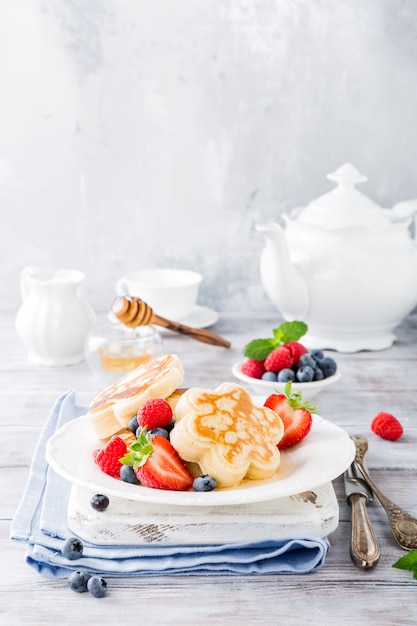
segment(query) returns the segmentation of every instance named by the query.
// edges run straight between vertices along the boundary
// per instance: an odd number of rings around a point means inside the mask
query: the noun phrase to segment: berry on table
[[[87,588],[91,595],[97,598],[100,598],[105,596],[107,592],[107,582],[102,578],[98,576],[91,576],[87,582]]]
[[[82,555],[83,551],[83,545],[80,539],[76,537],[69,537],[64,543],[61,550],[63,556],[68,559],[73,560],[79,559]]]
[[[389,413],[385,412],[379,412],[373,419],[371,423],[371,430],[377,435],[384,439],[395,441],[401,437],[403,433],[403,428],[401,424],[395,416]]]
[[[107,496],[103,494],[95,494],[90,500],[90,504],[93,509],[97,511],[103,512],[104,511],[108,508],[110,502],[108,496]]]
[[[247,360],[242,363],[241,369],[242,373],[252,378],[261,379],[265,371],[264,361],[257,360],[248,358]]]
[[[82,593],[87,591],[87,584],[89,579],[91,575],[88,571],[84,570],[79,570],[71,573],[67,580],[67,584],[68,588],[75,592]]]
[[[137,413],[137,417],[138,425],[144,427],[142,428],[150,429],[158,427],[164,427],[169,424],[173,416],[172,409],[169,403],[164,398],[151,398],[144,403],[139,409]]]
[[[205,492],[214,490],[217,486],[216,480],[212,477],[208,475],[200,475],[194,479],[193,483],[193,487],[195,491],[201,492]]]

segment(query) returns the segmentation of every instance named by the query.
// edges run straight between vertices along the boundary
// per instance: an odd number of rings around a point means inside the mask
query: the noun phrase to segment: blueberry
[[[62,547],[62,555],[70,560],[75,560],[81,557],[83,552],[83,545],[79,538],[73,537],[69,537],[64,543]]]
[[[313,381],[318,381],[323,379],[324,377],[324,375],[322,369],[316,365],[315,369],[314,367],[314,372]]]
[[[139,425],[137,419],[137,415],[134,415],[130,420],[128,424],[129,431],[130,430],[135,434],[137,429]]]
[[[168,432],[169,434],[174,427],[175,425],[175,420],[173,417],[170,422],[164,427]]]
[[[310,366],[306,365],[301,367],[297,370],[296,377],[299,383],[300,382],[309,382],[313,381],[314,371]]]
[[[108,507],[110,502],[108,497],[106,495],[100,494],[96,494],[91,498],[90,503],[91,507],[97,511],[101,511],[99,512],[105,511]]]
[[[271,382],[275,382],[277,381],[277,377],[276,373],[267,371],[262,375],[261,379],[267,381]]]
[[[324,376],[324,378],[327,378],[335,374],[337,369],[337,365],[334,359],[330,357],[324,357],[320,362],[320,368],[323,372]]]
[[[200,475],[194,479],[193,483],[193,487],[195,491],[203,492],[210,491],[215,489],[217,485],[216,480],[212,477],[208,475]]]
[[[98,576],[91,576],[87,582],[87,588],[90,594],[97,598],[104,597],[107,592],[107,585],[106,581],[102,578]]]
[[[285,382],[294,381],[295,379],[295,371],[289,368],[283,368],[278,374],[277,378],[278,382],[287,383]]]
[[[298,362],[300,367],[304,366],[308,366],[314,369],[316,365],[316,361],[315,360],[309,353],[302,354]]]
[[[133,484],[139,484],[140,482],[136,475],[132,466],[125,465],[121,465],[120,472],[120,476],[123,481]]]
[[[168,431],[164,428],[158,427],[154,427],[156,428],[149,429],[149,431],[147,431],[151,434],[152,438],[154,436],[159,436],[169,439],[169,435]]]
[[[79,570],[71,573],[67,580],[67,586],[72,590],[79,593],[86,592],[87,590],[87,584],[89,579],[92,575],[87,571],[83,570]]]
[[[322,350],[318,349],[311,349],[309,353],[312,358],[317,362],[321,361],[324,357],[324,354]]]

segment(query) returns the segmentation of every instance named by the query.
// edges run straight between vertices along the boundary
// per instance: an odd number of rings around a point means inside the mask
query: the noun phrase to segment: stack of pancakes
[[[97,436],[101,439],[108,438],[127,428],[130,420],[147,400],[153,398],[165,398],[173,409],[175,425],[170,434],[171,443],[184,461],[198,465],[201,473],[214,477],[218,487],[232,487],[238,485],[244,478],[256,480],[269,478],[275,474],[280,464],[280,453],[277,446],[285,431],[280,416],[269,408],[255,406],[248,392],[240,386],[232,383],[223,383],[214,390],[195,388],[185,390],[179,388],[185,378],[181,360],[175,355],[167,354],[136,368],[96,395],[89,406],[88,419]]]
[[[173,393],[173,401],[178,397],[178,387],[182,384],[184,377],[184,371],[182,363],[176,355],[166,354],[138,367],[131,371],[97,394],[91,402],[86,416],[98,438],[105,439],[128,427],[130,419],[136,414],[138,410],[149,398],[163,398],[168,400]]]

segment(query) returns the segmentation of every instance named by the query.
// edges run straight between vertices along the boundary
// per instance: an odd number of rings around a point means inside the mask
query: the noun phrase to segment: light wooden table
[[[220,624],[247,625],[284,624],[288,626],[312,623],[324,625],[417,625],[417,582],[410,573],[393,568],[392,564],[404,553],[394,542],[383,510],[377,501],[370,506],[370,513],[382,552],[380,563],[372,571],[361,571],[352,564],[349,553],[350,510],[345,500],[341,478],[334,482],[340,505],[340,524],[330,537],[331,549],[322,570],[306,575],[262,576],[170,577],[123,579],[110,579],[107,598],[96,599],[87,594],[76,594],[67,589],[65,580],[43,579],[24,563],[24,547],[9,540],[10,523],[23,492],[34,448],[43,424],[56,398],[70,388],[76,389],[78,403],[86,405],[100,386],[85,363],[70,367],[50,368],[31,366],[14,330],[14,314],[0,314],[1,355],[0,360],[1,381],[0,390],[1,480],[0,485],[1,527],[0,624],[8,626],[62,624],[163,624],[187,626]],[[349,434],[363,433],[369,438],[368,468],[384,492],[413,515],[417,514],[417,315],[412,315],[398,328],[398,341],[387,351],[350,354],[334,353],[343,374],[340,382],[317,397],[320,415],[346,429]],[[282,320],[272,315],[257,318],[241,315],[224,315],[212,329],[232,341],[231,350],[204,345],[188,338],[170,335],[164,338],[164,351],[177,353],[184,363],[186,375],[185,385],[212,387],[233,379],[230,366],[241,357],[242,346],[254,337],[267,336]],[[381,440],[371,433],[369,427],[372,417],[381,410],[393,412],[403,424],[406,434],[396,443]]]

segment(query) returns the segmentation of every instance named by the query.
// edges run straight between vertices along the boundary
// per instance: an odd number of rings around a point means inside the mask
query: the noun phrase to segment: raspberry
[[[283,369],[287,368],[291,369],[293,364],[293,358],[290,351],[284,346],[276,348],[269,354],[265,360],[265,370],[270,371],[277,373]]]
[[[248,358],[242,365],[241,368],[242,373],[250,377],[254,378],[261,379],[265,371],[264,362],[257,360]]]
[[[403,434],[403,430],[402,426],[398,420],[391,414],[384,412],[379,412],[374,418],[371,423],[371,429],[374,433],[382,438],[393,441],[398,439]]]
[[[93,452],[93,459],[103,472],[113,477],[119,478],[121,465],[119,459],[125,455],[127,451],[127,447],[125,441],[118,436],[114,436],[103,449],[98,449]]]
[[[153,428],[164,427],[171,421],[173,415],[172,413],[172,409],[168,402],[162,398],[153,398],[146,401],[138,410],[137,417],[138,425],[149,430]]]
[[[289,350],[292,356],[293,360],[293,365],[297,364],[299,360],[302,355],[307,353],[308,352],[307,348],[300,343],[296,341],[285,342],[284,347]]]

